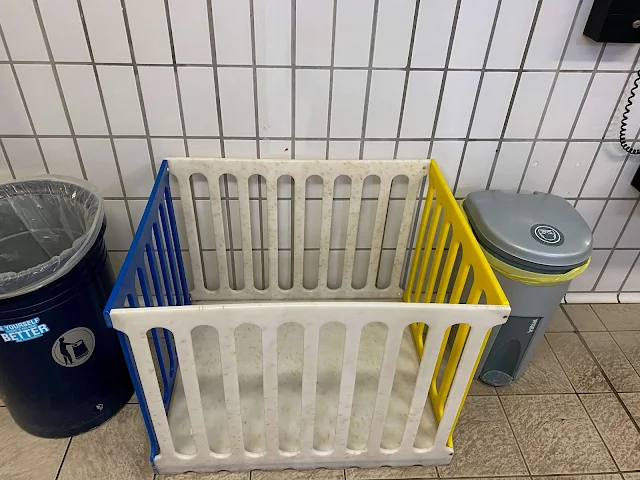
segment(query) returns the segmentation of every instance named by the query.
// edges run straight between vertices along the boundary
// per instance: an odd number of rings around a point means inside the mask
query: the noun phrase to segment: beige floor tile
[[[595,304],[591,306],[602,322],[609,331],[640,330],[640,305],[630,304]]]
[[[346,480],[390,480],[417,479],[432,478],[437,477],[436,467],[411,466],[396,468],[389,467],[371,468],[352,468],[346,469]]]
[[[547,475],[610,472],[616,470],[615,465],[580,401],[576,395],[528,395],[505,397],[501,398],[511,426],[532,475]]]
[[[589,349],[593,354],[600,365],[611,382],[615,390],[619,392],[629,392],[640,391],[640,377],[631,365],[612,337],[608,332],[583,332],[582,336]]]
[[[637,372],[640,372],[640,332],[636,331],[622,331],[620,332],[611,332],[611,335],[618,345],[626,357]]]
[[[559,306],[547,328],[547,332],[571,332],[575,330],[571,324],[568,318],[560,306]]]
[[[154,480],[250,480],[250,472],[217,472],[215,473],[191,473],[171,475],[156,475]]]
[[[524,475],[528,473],[506,417],[501,407],[498,397],[486,396],[472,396],[467,399],[453,437],[454,454],[451,464],[447,466],[438,467],[439,477],[458,477],[512,475]]]
[[[539,480],[622,480],[621,474],[594,474],[592,475],[575,475],[553,476],[545,476],[540,478]]]
[[[476,395],[474,396],[483,395],[497,395],[496,388],[486,384],[481,381],[477,379],[474,379],[471,385],[469,390],[468,395]]]
[[[638,472],[631,472],[629,473],[623,473],[623,476],[624,480],[640,480],[640,473]]]
[[[614,394],[589,394],[580,396],[582,402],[619,468],[627,471],[640,469],[640,434],[620,403]]]
[[[520,378],[509,386],[497,388],[497,393],[501,395],[524,394],[567,393],[573,393],[574,390],[571,384],[545,338],[543,339],[538,346],[526,370]]]
[[[606,331],[606,329],[590,305],[576,304],[568,304],[563,306],[565,311],[578,331]]]
[[[269,471],[257,470],[251,472],[251,480],[344,480],[345,474],[344,470],[338,469],[323,469],[301,470],[289,470],[273,470]]]
[[[545,335],[552,349],[575,390],[579,393],[587,393],[608,392],[611,390],[600,370],[576,333],[549,333]]]
[[[35,437],[21,430],[14,422],[6,408],[0,408],[0,449],[2,453],[2,460],[0,464],[0,480],[55,480],[67,446],[70,439],[46,439]]]
[[[100,427],[87,433],[73,438],[58,480],[86,480],[90,479],[109,480],[153,480],[153,473],[149,459],[149,442],[138,405],[126,405],[117,415]]]
[[[640,393],[621,393],[620,396],[630,413],[638,425],[640,425]]]
[[[519,476],[515,477],[482,477],[482,480],[530,480],[530,477],[526,476]],[[465,478],[459,478],[455,480],[470,480],[475,477],[469,477]]]

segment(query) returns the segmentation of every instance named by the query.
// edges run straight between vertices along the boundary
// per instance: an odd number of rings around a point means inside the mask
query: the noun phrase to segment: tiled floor
[[[427,467],[269,472],[199,475],[157,476],[156,480],[348,480],[441,478],[502,477],[527,478],[533,476],[569,480],[640,480],[640,305],[568,305],[559,310],[525,375],[516,384],[498,390],[475,381],[454,436],[455,455],[449,467]],[[0,408],[0,480],[155,480],[148,458],[147,439],[137,404],[126,406],[115,418],[96,430],[71,439],[49,440],[32,437],[20,431],[13,423],[5,408]]]

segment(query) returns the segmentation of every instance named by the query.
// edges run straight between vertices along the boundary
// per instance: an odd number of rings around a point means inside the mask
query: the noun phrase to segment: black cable
[[[626,132],[628,117],[630,113],[630,108],[632,105],[640,80],[640,69],[638,72],[626,104],[622,118],[620,129],[620,144],[623,149],[628,153],[632,155],[640,155],[640,149],[633,149],[627,142],[626,136]]]

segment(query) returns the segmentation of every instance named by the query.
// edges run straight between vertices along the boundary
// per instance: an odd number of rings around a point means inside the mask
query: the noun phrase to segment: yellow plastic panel
[[[425,205],[419,224],[414,252],[403,297],[404,302],[441,303],[459,304],[467,289],[466,304],[477,304],[484,293],[487,305],[509,305],[507,300],[491,268],[436,163],[432,159],[430,167]],[[446,363],[445,359],[451,328],[447,329],[441,346],[429,392],[429,396],[437,421],[442,418],[446,401],[471,327],[463,324],[458,326]],[[422,357],[424,347],[423,336],[425,327],[423,323],[412,324],[412,332],[418,355]],[[438,387],[437,374],[444,364],[444,373]],[[472,381],[472,376],[468,382],[461,408]],[[447,287],[453,285],[450,295],[447,300]],[[476,369],[480,359],[480,354],[476,360]],[[447,444],[452,445],[452,440],[450,436]],[[459,409],[456,418],[456,423],[460,413]],[[444,256],[444,266],[440,268]],[[448,251],[445,255],[448,240]]]

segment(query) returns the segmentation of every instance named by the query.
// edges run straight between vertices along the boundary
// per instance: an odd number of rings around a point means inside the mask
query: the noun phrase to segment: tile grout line
[[[12,60],[12,56],[2,27],[0,24],[0,40],[5,49],[11,71],[20,97],[22,102],[23,107],[36,143],[46,174],[50,173],[38,135],[36,132],[35,126],[21,85],[19,79],[15,65]],[[8,163],[10,160],[8,155],[5,155]],[[3,151],[5,148],[3,143],[3,145]]]
[[[589,177],[596,163],[599,154],[602,147],[609,139],[606,138],[608,132],[611,127],[617,111],[621,103],[624,99],[624,95],[633,73],[629,73],[621,90],[620,94],[611,114],[605,130],[602,135],[588,169],[586,173],[580,189],[578,192],[578,197],[580,197],[587,183]],[[634,66],[640,58],[640,48],[634,59]],[[610,139],[618,143],[619,139]]]
[[[411,70],[410,69],[413,59],[413,54],[421,4],[421,0],[416,0],[416,5],[414,10],[414,14],[407,58],[406,70],[400,107],[396,137],[394,144],[393,159],[397,159],[400,141],[406,103],[406,99]],[[422,202],[422,198],[426,181],[426,176],[418,186],[418,197],[414,203],[415,210],[413,216],[409,233],[409,241],[405,249],[402,268],[400,278],[400,286],[405,285],[408,272],[408,267],[413,249],[412,247],[415,235],[414,228],[417,228],[419,213]],[[388,210],[386,215],[388,218]],[[396,247],[396,255],[398,254]]]
[[[486,189],[489,189],[492,182],[499,159],[502,146],[505,141],[505,136],[508,126],[515,101],[524,70],[528,54],[536,28],[543,0],[538,0],[534,13],[528,35],[523,52],[519,68],[517,73],[508,107],[505,114],[505,118],[492,164],[486,184]]]
[[[502,3],[502,0],[498,0],[496,3],[496,8],[487,45],[479,78],[475,96],[470,116],[464,143],[460,158],[455,181],[452,190],[455,196],[459,182],[463,167],[467,149],[473,126],[478,103],[481,95],[485,72],[492,46],[493,40],[495,33]]]
[[[297,7],[296,0],[291,0],[290,9],[290,35],[291,47],[290,46],[291,79],[291,158],[296,159],[296,67],[297,45],[296,41],[297,37]],[[295,249],[295,188],[296,188],[294,177],[291,177],[290,188],[290,194],[291,198],[290,211],[291,226],[290,231],[290,242],[291,250],[289,271],[291,282],[291,288],[293,288],[295,276],[294,247]],[[306,185],[298,185],[297,188],[301,188],[306,189]],[[278,274],[280,270],[280,266],[278,264]],[[303,232],[304,239],[304,225],[302,226]],[[303,264],[298,267],[303,269]]]
[[[75,131],[66,100],[62,87],[57,65],[55,61],[44,23],[39,5],[37,0],[33,0],[33,4],[46,51],[50,62],[50,65],[63,110],[72,139],[78,160],[82,175],[84,180],[88,180],[88,179],[81,152],[79,148],[78,142],[75,136]]]
[[[621,230],[618,235],[604,264],[597,278],[592,287],[591,292],[594,292],[607,267],[615,249],[620,241],[625,231],[625,229],[631,220],[640,200],[640,197],[633,199],[635,202]],[[623,172],[627,162],[630,158],[630,154],[627,154],[619,170],[611,188],[606,198],[601,211],[595,223],[592,231],[595,233],[598,227],[606,209],[611,200],[614,191]],[[640,135],[640,127],[636,136]],[[635,146],[637,142],[634,142],[633,146]],[[621,199],[615,198],[613,200],[619,200]]]
[[[585,393],[578,392],[557,354],[545,335],[545,340],[548,344],[550,349],[563,372],[565,376],[568,380],[574,391],[573,393],[557,394],[558,395],[572,395],[576,397],[584,412],[594,428],[597,434],[615,466],[617,473],[620,473],[620,469],[611,452],[595,423],[586,409],[580,397]],[[610,383],[589,349],[580,337],[584,347],[587,351],[595,365],[603,376],[603,378],[609,385],[612,391],[614,391]],[[568,315],[566,315],[573,327],[576,328],[571,321]],[[577,333],[577,329],[575,332],[561,332],[564,333]],[[551,333],[562,333],[560,332],[548,332]],[[607,392],[599,392],[606,394]]]
[[[626,406],[611,381],[582,336],[582,332],[577,327],[574,323],[572,318],[565,312],[565,314],[568,320],[575,330],[574,331],[581,343],[588,353],[594,363],[605,380],[611,392],[592,393],[592,395],[601,394],[607,394],[612,393],[616,398],[634,425],[637,431],[640,433],[640,426]],[[619,348],[620,348],[611,335],[608,329],[604,331],[609,334]],[[597,317],[600,318],[591,307],[590,303],[589,306]],[[591,417],[587,411],[587,415],[591,418]],[[617,465],[614,458],[614,463]]]
[[[375,47],[379,4],[380,0],[374,0],[373,7],[372,22],[370,42],[369,55],[365,91],[361,135],[358,158],[363,160],[368,115],[371,87],[373,72],[373,64],[375,51]]]
[[[226,158],[225,138],[223,128],[223,121],[220,94],[219,81],[219,76],[217,60],[217,56],[213,10],[212,0],[207,0],[207,8],[211,55],[213,67],[213,75],[216,103],[219,137],[220,154],[222,158]],[[222,176],[225,201],[221,199],[221,208],[224,201],[224,220],[226,223],[228,235],[229,247],[233,250],[233,238],[231,225],[230,212],[228,178],[226,174]],[[231,274],[230,282],[233,289],[237,288],[237,281],[235,259],[235,255],[231,254],[228,260],[230,267],[228,269]],[[219,232],[218,235],[224,235],[224,232]],[[248,139],[253,140],[255,138],[248,137]]]
[[[627,161],[630,155],[628,153],[624,159],[621,166],[611,187],[607,196],[602,198],[605,202],[599,215],[594,224],[592,231],[595,232],[603,216],[605,210],[608,204],[611,199],[611,196],[623,171]],[[614,198],[614,200],[621,200],[618,198]],[[636,198],[632,199],[636,201]],[[576,199],[580,200],[581,198]]]
[[[628,280],[637,264],[639,259],[640,259],[640,251],[639,249],[638,253],[633,261],[629,270],[625,276],[623,280],[617,293],[618,293],[618,301],[620,304],[620,300],[619,297],[621,293],[629,293],[624,291],[624,288]]]
[[[150,197],[132,196],[125,196],[104,196],[103,198],[107,200],[134,200],[147,201]],[[574,197],[562,197],[568,200],[578,200],[603,201],[607,199],[607,197],[584,197],[580,198]],[[621,200],[634,201],[638,199],[638,197],[618,197],[613,200]],[[267,200],[267,196],[250,196],[248,200]],[[239,200],[239,197],[231,195],[227,197],[220,197],[224,200]],[[351,199],[348,197],[335,197],[333,201],[347,201]],[[305,200],[316,201],[321,201],[322,197],[312,197],[306,197]],[[291,197],[280,196],[276,198],[280,201],[287,201],[291,200]],[[377,200],[377,197],[368,197],[362,197],[362,201],[372,201]],[[392,201],[402,201],[406,198],[394,196],[389,198]],[[209,200],[211,197],[196,196],[196,200]],[[594,250],[609,250],[611,247],[594,247]],[[631,250],[638,250],[640,247],[621,247],[622,249]],[[173,199],[180,199],[180,196],[174,196]],[[424,196],[421,200],[425,200]]]
[[[172,20],[169,4],[169,0],[164,0],[165,19],[167,23],[167,31],[171,58],[174,65],[172,69],[174,78],[177,104],[184,149],[186,156],[189,156],[189,148],[187,140],[186,124],[185,120],[180,79],[178,72],[178,68],[176,65],[176,56]],[[207,280],[201,238],[201,231],[199,217],[197,213],[195,198],[195,191],[193,187],[193,178],[190,179],[191,193],[191,199],[195,215],[196,235],[200,250],[199,255],[204,284],[207,285]],[[149,138],[148,143],[148,147],[153,163],[153,149]],[[190,254],[190,260],[193,261]]]
[[[607,330],[606,333],[608,333],[614,343],[621,353],[632,369],[639,377],[640,375],[640,370],[634,366],[629,357],[622,349],[620,345],[613,335],[611,334],[612,332]],[[620,392],[623,393],[639,393],[637,392],[630,391],[628,392]],[[598,318],[600,318],[599,315]]]
[[[254,0],[249,0],[250,16],[251,55],[252,57],[253,89],[254,111],[254,125],[255,131],[256,153],[258,159],[261,159],[260,136],[260,121],[258,95],[258,86],[256,62],[256,54]],[[257,183],[258,195],[260,199],[258,202],[258,220],[260,244],[260,256],[261,276],[260,280],[261,284],[261,289],[265,289],[267,284],[266,267],[266,262],[264,248],[264,230],[263,211],[262,190],[263,176],[256,175]],[[256,284],[258,279],[254,277],[254,286],[258,287]],[[251,262],[253,266],[253,256]],[[243,260],[247,262],[248,258]]]
[[[543,333],[544,340],[549,348],[549,350],[553,355],[553,356],[572,389],[572,392],[568,393],[553,393],[550,395],[562,395],[573,394],[577,395],[578,393],[572,381],[554,349],[549,341],[546,336],[546,331],[544,335]],[[548,333],[553,333],[552,331]]]
[[[596,292],[596,289],[604,274],[616,249],[624,234],[627,227],[631,221],[637,208],[640,203],[640,197],[635,202],[613,246],[610,250],[607,258],[590,292]]]
[[[536,131],[527,159],[525,163],[519,184],[517,190],[518,193],[520,193],[526,177],[532,157],[538,142],[539,135],[545,122],[547,113],[552,99],[555,92],[555,88],[557,84],[566,53],[568,50],[573,32],[576,25],[581,8],[583,4],[583,0],[579,0],[569,29],[557,67],[556,67],[554,76]]]
[[[104,117],[107,130],[107,139],[109,140],[120,187],[124,197],[124,204],[128,219],[132,238],[135,234],[135,225],[134,225],[129,202],[126,198],[127,193],[121,172],[119,160],[112,129],[109,117],[101,81],[98,72],[97,66],[93,64],[93,71],[96,83],[97,90],[103,112]],[[94,58],[93,48],[90,39],[81,0],[76,0],[76,2],[90,59],[93,60]]]
[[[396,132],[396,138],[394,146],[393,159],[397,159],[402,127],[408,87],[410,76],[410,68],[412,61],[412,57],[415,44],[415,38],[419,16],[419,11],[421,3],[421,0],[416,0],[416,5],[414,11],[414,15],[410,37],[407,62],[405,70],[406,70],[400,106],[397,131]]]
[[[55,479],[56,480],[58,480],[62,471],[63,466],[70,448],[72,441],[74,437],[70,437],[64,453],[56,474]]]
[[[221,106],[218,69],[217,60],[217,56],[215,34],[215,30],[213,18],[213,11],[212,0],[206,0],[207,4],[208,26],[208,32],[210,43],[210,48],[212,61],[213,75],[213,86],[215,91],[216,111],[217,115],[218,131],[219,135],[215,138],[219,140],[221,155],[224,159],[226,153],[225,146],[225,138],[223,130],[222,111]],[[251,136],[246,139],[252,140]]]
[[[333,0],[332,25],[331,47],[330,56],[329,78],[327,112],[326,144],[325,149],[325,158],[330,159],[330,143],[331,121],[332,109],[334,76],[335,56],[336,35],[337,25],[337,12],[338,0]]]
[[[152,147],[150,139],[150,133],[143,94],[139,74],[139,67],[136,61],[135,52],[131,32],[131,28],[126,7],[126,0],[120,0],[124,25],[130,56],[132,60],[132,65],[135,83],[143,122],[143,126],[147,140],[151,167],[154,179],[157,175],[157,171],[152,154]]]
[[[453,16],[451,30],[448,43],[443,72],[438,99],[436,106],[431,135],[431,139],[435,138],[436,131],[443,99],[446,81],[457,25],[462,0],[456,0],[456,5]],[[415,248],[416,234],[420,217],[420,212],[426,207],[425,190],[427,183],[426,175],[420,183],[414,215],[412,220],[407,243],[409,247]],[[401,285],[405,284],[409,265],[411,261],[411,255],[405,255],[404,263],[402,268]],[[434,140],[431,140],[429,146],[427,154],[427,159],[431,159],[434,144]]]
[[[13,179],[15,180],[16,178],[15,172],[11,163],[5,147],[4,142],[2,138],[0,138],[0,151],[4,158],[12,178]]]
[[[575,394],[584,412],[591,423],[616,468],[616,472],[620,474],[620,469],[610,449],[585,406],[582,400],[581,395],[589,394],[584,392],[578,392],[573,385],[564,367],[557,356],[557,355],[550,342],[549,345],[560,366],[574,388]],[[552,333],[572,333],[577,335],[582,345],[610,389],[610,392],[595,392],[591,394],[598,395],[600,394],[605,395],[615,391],[611,382],[584,340],[568,314],[562,309],[568,321],[574,327],[574,332],[549,332]],[[619,403],[623,402],[618,398]]]
[[[574,119],[572,126],[568,135],[570,139],[574,133],[590,92],[606,48],[606,42],[601,47],[601,48],[595,63],[580,104]],[[548,189],[546,193],[551,193],[555,185],[555,183],[562,167],[567,152],[571,143],[568,139],[561,154],[561,155]]]
[[[601,442],[605,448],[616,469],[616,473],[620,474],[622,473],[619,465],[610,448],[607,444],[603,437],[601,432],[596,425],[594,420],[584,404],[582,396],[585,395],[610,395],[606,391],[601,393],[588,393],[576,394],[578,400],[583,410],[597,434]],[[622,403],[620,399],[617,400],[620,404]],[[605,381],[609,382],[608,380],[605,376]],[[591,352],[587,349],[588,353],[591,354]],[[596,365],[599,366],[596,361]]]
[[[210,68],[216,66],[223,68],[252,68],[254,64],[208,63],[190,63],[186,62],[164,63],[153,63],[135,62],[138,67],[169,67]],[[57,65],[80,66],[133,66],[133,62],[109,62],[87,61],[57,61]],[[326,70],[331,69],[349,71],[365,71],[370,68],[366,66],[337,66],[331,67],[327,65],[300,65],[297,69]],[[518,73],[521,69],[515,68],[474,68],[450,67],[449,71],[497,72],[510,73]],[[12,63],[16,65],[50,65],[51,61],[39,60],[0,60],[0,65]],[[554,73],[557,69],[551,68],[527,68],[522,71],[528,73]],[[406,67],[398,67],[374,66],[370,69],[377,71],[406,71]],[[409,71],[421,71],[442,72],[444,67],[411,67]],[[256,68],[275,69],[288,69],[292,66],[283,64],[278,65],[256,64]],[[604,73],[636,73],[638,69],[633,68],[629,69],[610,69],[600,70]],[[582,69],[562,68],[562,73],[591,73],[592,69]]]
[[[518,440],[516,435],[515,430],[508,416],[502,400],[501,396],[497,394],[497,388],[495,397],[497,398],[498,402],[508,424],[517,448],[523,463],[527,471],[529,476],[531,475],[531,471]]]
[[[68,134],[0,134],[0,138],[11,139],[70,139],[74,138],[83,139],[108,139],[112,137],[118,139],[182,140],[184,135],[156,135],[134,134],[78,134],[74,135]],[[432,141],[443,142],[462,142],[467,140],[473,143],[500,141],[499,137],[443,137],[408,137],[404,138],[390,137],[364,137],[365,142],[394,142],[398,139],[402,142],[428,142]],[[578,143],[609,143],[616,144],[620,141],[615,138],[596,139],[584,138],[545,138],[544,143],[563,143],[567,142]],[[255,135],[249,136],[194,135],[187,135],[187,139],[196,140],[222,140],[255,141]],[[330,137],[328,140],[332,142],[360,142],[362,137]],[[503,138],[503,143],[524,143],[533,141],[533,138]],[[294,137],[288,136],[263,136],[260,140],[291,141]],[[323,142],[327,141],[326,135],[319,137],[295,137],[299,141],[316,141]]]

